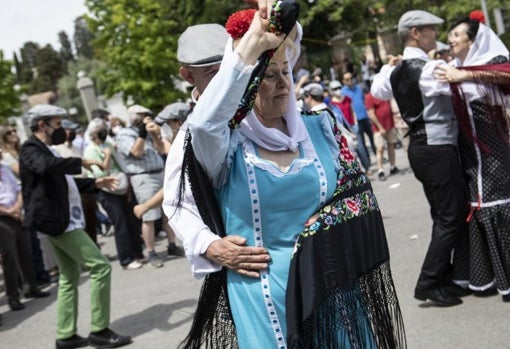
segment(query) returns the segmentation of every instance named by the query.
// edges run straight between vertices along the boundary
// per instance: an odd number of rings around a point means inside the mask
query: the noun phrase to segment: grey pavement
[[[392,176],[382,183],[374,175],[372,181],[383,215],[391,253],[391,265],[405,324],[409,349],[436,348],[454,349],[489,348],[510,348],[509,312],[510,304],[503,303],[500,296],[481,298],[470,296],[464,298],[464,304],[449,308],[440,308],[427,306],[413,298],[414,286],[430,239],[431,221],[426,200],[420,184],[409,171]],[[190,325],[202,281],[192,279],[187,261],[183,258],[167,259],[163,268],[155,269],[146,264],[142,269],[126,271],[121,268],[117,261],[113,261],[111,327],[119,333],[133,335],[134,343],[126,348],[177,348],[178,343],[184,338]],[[4,294],[0,298],[0,311],[4,319],[0,331],[0,349],[16,348],[41,349],[54,348],[54,339],[56,315],[56,285],[46,288],[53,293],[51,297],[45,299],[25,300],[26,309],[16,312],[9,311]],[[84,272],[80,289],[78,333],[86,336],[89,331],[89,296],[87,276]],[[113,237],[100,237],[103,253],[115,257],[115,250]],[[407,157],[402,150],[397,149],[397,166],[404,170],[408,169]],[[165,239],[158,239],[157,249],[164,257],[166,243]]]

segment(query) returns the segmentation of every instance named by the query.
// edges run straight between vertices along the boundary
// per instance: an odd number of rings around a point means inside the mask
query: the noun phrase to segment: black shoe
[[[506,294],[508,295],[502,295],[502,298],[503,302],[510,302],[510,294]]]
[[[44,298],[50,296],[51,294],[50,292],[42,291],[36,288],[29,290],[28,292],[24,294],[25,298]]]
[[[8,301],[9,308],[13,311],[17,311],[22,310],[25,308],[24,304],[21,303],[19,299],[15,298],[9,298]]]
[[[65,339],[57,339],[56,342],[56,348],[59,349],[70,349],[83,347],[88,346],[88,339],[75,334],[75,335],[72,336]]]
[[[434,289],[422,289],[416,288],[415,291],[414,297],[419,300],[424,301],[431,300],[439,306],[447,307],[462,304],[462,300],[460,298],[447,294],[441,287]]]
[[[3,319],[1,313],[0,316],[0,326],[3,325]]]
[[[491,288],[481,291],[476,291],[474,294],[475,298],[476,297],[484,298],[494,296],[498,294],[496,287],[491,287]]]
[[[395,166],[391,168],[390,171],[390,175],[393,175],[398,173],[401,171]]]
[[[176,243],[172,243],[167,246],[167,255],[170,256],[176,256],[181,257],[185,256],[184,250],[180,247],[175,244]]]
[[[93,347],[100,348],[115,348],[119,347],[124,346],[131,343],[132,341],[131,337],[127,336],[124,336],[117,334],[108,328],[98,332],[91,332],[89,336],[89,345]]]

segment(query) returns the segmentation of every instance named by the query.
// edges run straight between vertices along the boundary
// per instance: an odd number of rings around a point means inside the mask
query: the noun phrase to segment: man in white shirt
[[[453,306],[462,303],[458,292],[450,284],[449,275],[452,267],[450,263],[453,248],[461,233],[466,233],[465,219],[467,215],[465,189],[462,172],[458,159],[457,144],[458,127],[451,100],[448,96],[442,96],[437,93],[432,73],[434,65],[426,63],[430,61],[427,53],[436,47],[437,27],[445,21],[426,11],[414,10],[406,12],[400,19],[398,26],[399,33],[405,45],[402,61],[397,65],[399,58],[390,57],[390,64],[385,65],[374,78],[371,89],[372,94],[377,98],[387,100],[394,96],[404,120],[409,126],[410,144],[408,150],[409,162],[417,179],[422,183],[426,197],[430,205],[433,224],[432,237],[415,290],[415,298],[424,301],[428,299],[441,306]]]
[[[167,158],[165,172],[163,210],[169,218],[169,224],[183,244],[187,257],[191,264],[192,273],[197,279],[210,273],[218,271],[224,266],[245,275],[254,275],[268,263],[264,261],[267,255],[263,248],[245,246],[246,240],[240,236],[232,235],[221,238],[209,229],[207,225],[203,222],[187,182],[182,202],[178,208],[178,196],[181,180],[185,132],[189,124],[185,123],[180,129],[175,138]],[[185,80],[194,86],[191,96],[195,103],[219,69],[228,35],[223,27],[217,24],[202,24],[188,27],[186,31],[179,37],[178,44],[177,58],[181,64],[180,73]]]

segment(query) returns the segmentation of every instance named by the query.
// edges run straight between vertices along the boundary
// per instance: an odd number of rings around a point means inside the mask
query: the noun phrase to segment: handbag
[[[117,184],[116,189],[112,190],[111,189],[103,188],[102,190],[111,194],[118,195],[124,195],[127,193],[129,186],[129,181],[127,176],[124,172],[116,171],[117,172],[112,172],[108,175],[117,179]]]

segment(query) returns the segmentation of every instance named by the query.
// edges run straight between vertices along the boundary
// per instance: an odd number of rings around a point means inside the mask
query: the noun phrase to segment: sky
[[[58,38],[58,33],[63,30],[67,33],[71,41],[74,33],[74,19],[83,14],[87,13],[87,9],[85,5],[85,0],[0,0],[0,50],[3,50],[5,59],[12,59],[12,54],[15,50],[19,55],[19,50],[25,42],[30,41],[36,42],[42,47],[50,43],[55,50],[59,50],[60,46]]]

